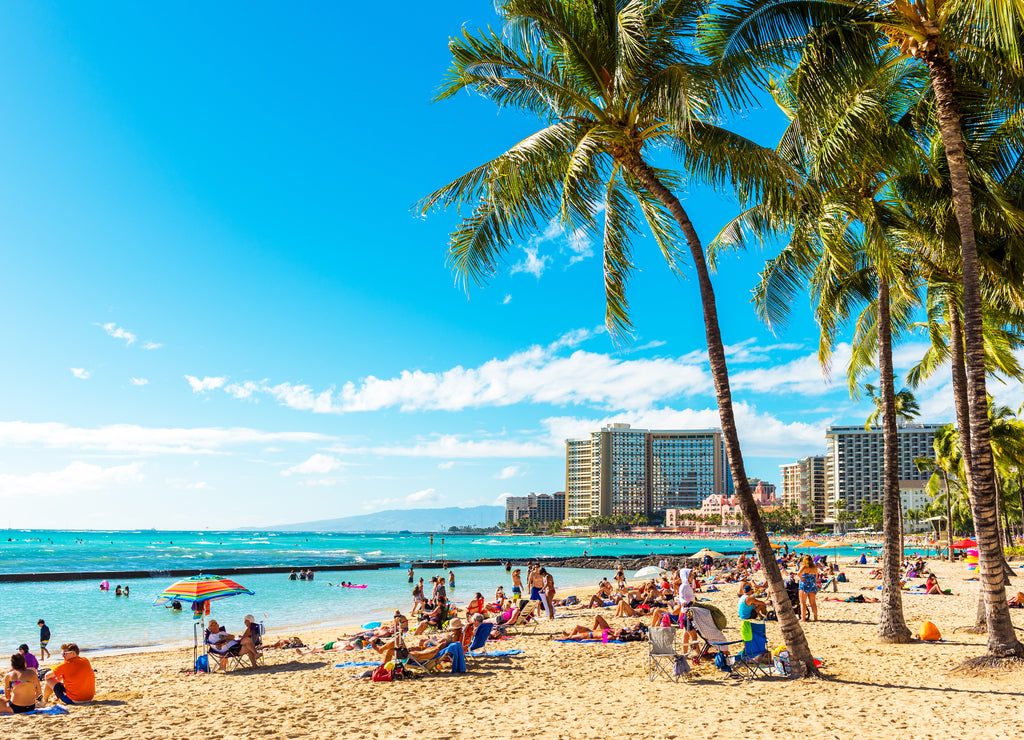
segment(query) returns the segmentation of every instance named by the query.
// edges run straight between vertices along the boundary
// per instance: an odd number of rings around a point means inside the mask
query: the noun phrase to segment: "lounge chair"
[[[265,656],[263,650],[262,638],[265,632],[265,626],[263,622],[252,622],[255,627],[253,638],[253,642],[257,657],[257,665],[265,665]],[[228,661],[231,669],[238,668],[251,667],[251,664],[246,657],[239,654],[229,653]]]
[[[406,666],[421,669],[428,673],[438,673],[443,670],[441,664],[446,658],[452,661],[451,673],[463,673],[467,672],[465,651],[460,643],[451,643],[431,658],[421,663],[410,655],[405,664]]]
[[[660,674],[673,681],[678,681],[678,677],[674,671],[676,660],[682,657],[676,650],[675,645],[676,627],[651,627],[648,632],[649,642],[648,664],[649,674],[649,680],[653,681]]]
[[[477,628],[473,635],[473,638],[466,651],[466,658],[471,661],[487,656],[486,645],[488,639],[495,625],[490,622],[483,622]]]

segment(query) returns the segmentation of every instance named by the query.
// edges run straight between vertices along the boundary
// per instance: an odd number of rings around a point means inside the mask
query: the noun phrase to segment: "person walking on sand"
[[[40,659],[45,660],[52,655],[46,648],[51,637],[50,628],[46,625],[45,620],[39,619],[37,623],[40,628]]]
[[[521,597],[523,588],[522,586],[521,573],[521,569],[517,568],[511,572],[512,584],[512,595],[513,599],[517,599]]]
[[[556,591],[553,576],[542,567],[539,572],[545,577],[545,586],[543,592],[547,599],[547,608],[550,619],[555,619],[555,614],[554,597]]]

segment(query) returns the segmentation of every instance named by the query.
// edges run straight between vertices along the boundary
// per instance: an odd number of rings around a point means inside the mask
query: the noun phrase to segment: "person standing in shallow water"
[[[455,585],[455,575],[453,571],[449,569],[449,589],[454,591]]]
[[[414,570],[412,566],[411,565],[408,571],[408,583],[411,583],[410,584],[414,583]]]

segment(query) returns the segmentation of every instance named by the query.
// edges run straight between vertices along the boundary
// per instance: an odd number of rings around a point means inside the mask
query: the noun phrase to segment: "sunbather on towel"
[[[596,615],[592,629],[582,625],[576,625],[571,632],[562,632],[562,639],[573,641],[587,641],[596,640],[608,642],[625,642],[642,640],[646,638],[646,629],[641,623],[637,623],[633,627],[613,629],[601,616]]]

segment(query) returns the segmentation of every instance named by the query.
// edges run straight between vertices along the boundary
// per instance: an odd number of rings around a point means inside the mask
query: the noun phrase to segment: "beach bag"
[[[920,634],[920,639],[926,641],[933,642],[942,640],[941,634],[937,626],[930,621],[926,621],[921,625]]]
[[[675,658],[673,670],[673,675],[677,677],[687,674],[692,670],[687,660],[685,655],[677,655]]]
[[[382,665],[374,669],[371,675],[372,682],[389,682],[393,680],[393,672]]]
[[[194,669],[195,673],[205,673],[209,671],[208,660],[208,656],[205,654],[198,657],[195,662]]]
[[[575,605],[579,603],[578,597],[574,595],[570,595],[570,596],[566,598],[565,603],[567,605]]]
[[[732,668],[729,662],[727,654],[720,652],[715,654],[715,663],[716,667],[725,672],[732,673]]]
[[[839,573],[837,577],[837,581],[841,583],[845,583],[847,582],[847,578],[843,572]]]

